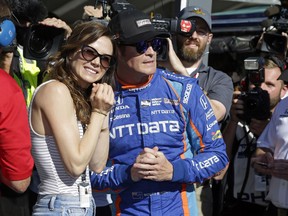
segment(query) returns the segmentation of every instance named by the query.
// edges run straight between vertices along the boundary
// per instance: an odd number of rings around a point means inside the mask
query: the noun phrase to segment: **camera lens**
[[[50,56],[58,51],[60,47],[64,40],[65,32],[66,31],[62,28],[58,28],[39,24],[36,24],[29,27],[29,32],[26,34],[24,42],[24,57],[28,59],[41,60],[47,60]]]
[[[39,56],[43,56],[47,55],[47,51],[48,53],[51,48],[53,43],[53,40],[48,38],[47,39],[47,35],[44,35],[43,32],[38,31],[34,30],[31,35],[31,36],[29,40],[29,47],[31,52],[35,55],[41,57]]]
[[[253,98],[249,97],[247,100],[246,104],[248,109],[249,110],[254,112],[255,110],[256,112],[259,107],[259,100],[257,98]]]

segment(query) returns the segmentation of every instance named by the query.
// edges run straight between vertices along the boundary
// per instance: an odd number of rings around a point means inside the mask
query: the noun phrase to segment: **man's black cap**
[[[156,37],[162,37],[166,38],[170,36],[168,33],[164,33],[162,32],[156,31],[148,15],[137,9],[131,10],[125,10],[120,12],[114,16],[112,18],[108,26],[109,28],[115,36],[115,39],[121,44],[134,44],[141,41],[149,40]]]

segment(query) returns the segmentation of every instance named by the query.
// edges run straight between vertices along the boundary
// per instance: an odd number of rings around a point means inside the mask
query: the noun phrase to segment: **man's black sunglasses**
[[[104,68],[108,68],[112,66],[116,63],[116,59],[113,56],[105,54],[103,55],[99,54],[93,47],[87,45],[83,45],[81,49],[81,53],[83,58],[87,61],[92,61],[98,57],[100,58],[100,63]]]

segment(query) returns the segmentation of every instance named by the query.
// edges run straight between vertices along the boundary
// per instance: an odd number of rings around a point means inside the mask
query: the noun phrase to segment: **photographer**
[[[276,207],[277,205],[278,216],[288,216],[288,198],[287,194],[288,176],[288,159],[287,155],[288,145],[288,135],[287,131],[288,125],[288,118],[287,112],[288,102],[288,98],[285,98],[277,105],[273,114],[271,120],[257,141],[256,157],[252,158],[252,165],[256,171],[263,174],[272,176],[271,181],[269,187],[269,192],[266,199],[271,201]],[[288,70],[285,70],[278,79],[283,80],[286,84],[288,81]]]
[[[174,48],[176,44],[176,50],[174,50],[171,40],[168,40],[169,46],[169,50],[168,54],[169,58],[169,62],[158,62],[162,66],[167,68],[176,73],[196,78],[199,82],[199,85],[208,98],[219,125],[227,119],[232,101],[233,89],[233,84],[231,78],[225,73],[204,64],[203,59],[207,53],[205,52],[213,37],[211,16],[209,12],[202,8],[197,6],[190,6],[181,10],[177,16],[178,20],[189,20],[191,23],[190,29],[194,29],[190,34],[186,34],[189,29],[186,25],[180,24],[179,29],[174,36]],[[212,191],[212,185],[210,180],[206,180],[202,185],[196,183],[197,204],[199,209],[200,215],[211,216],[213,211],[213,195],[218,196],[217,185],[216,187],[217,181],[213,181],[214,190]],[[219,207],[218,203],[215,201],[220,199],[215,197],[214,206]]]
[[[231,161],[228,172],[228,190],[226,194],[226,202],[224,206],[223,216],[230,215],[233,211],[233,215],[262,216],[266,214],[270,216],[274,216],[273,212],[266,213],[266,209],[269,203],[265,199],[267,191],[266,190],[266,185],[267,181],[263,183],[263,178],[255,176],[254,169],[250,166],[252,154],[253,154],[256,148],[256,142],[257,138],[261,133],[269,121],[269,117],[264,118],[260,115],[263,111],[265,104],[258,106],[258,110],[251,110],[247,109],[247,104],[245,104],[245,97],[239,97],[242,93],[239,91],[235,91],[232,105],[230,113],[231,115],[229,122],[223,131],[223,135],[227,148],[227,153]],[[273,56],[266,56],[264,59],[264,64],[258,68],[263,72],[263,80],[257,81],[261,90],[268,92],[270,100],[268,100],[270,112],[273,112],[277,104],[285,94],[287,90],[287,88],[282,81],[278,79],[284,68],[285,63]],[[249,85],[248,94],[255,90],[255,85],[252,83],[248,83]],[[262,97],[266,94],[263,92],[257,96],[258,99]],[[258,119],[255,118],[251,113],[254,113]]]
[[[63,21],[54,17],[48,17],[48,12],[46,7],[41,0],[8,0],[13,12],[14,22],[16,27],[17,37],[14,45],[8,52],[13,52],[13,58],[11,61],[10,69],[10,73],[18,83],[22,89],[24,93],[26,101],[27,106],[29,105],[32,95],[35,89],[42,81],[47,62],[45,60],[39,59],[35,56],[29,56],[29,60],[25,55],[24,51],[30,49],[31,44],[26,42],[31,39],[29,33],[33,26],[42,26],[42,29],[48,28],[63,29],[66,38],[71,34],[71,28]],[[43,41],[39,41],[39,44],[35,45],[36,48],[41,49],[40,43],[45,43],[43,38],[39,38],[38,40],[43,40]],[[53,37],[52,30],[50,33],[48,30],[49,37]],[[52,47],[54,46],[52,43]]]
[[[233,90],[233,84],[231,79],[228,75],[221,71],[216,70],[213,68],[204,64],[203,59],[206,54],[206,49],[209,45],[213,37],[211,16],[209,12],[202,8],[197,6],[189,6],[180,11],[177,17],[180,20],[187,20],[191,21],[191,28],[196,30],[187,35],[187,30],[185,25],[179,24],[178,28],[180,28],[175,35],[175,44],[177,49],[174,51],[171,41],[169,41],[169,62],[158,62],[163,66],[175,72],[186,76],[190,76],[198,79],[200,86],[208,97],[218,122],[225,120],[228,115],[232,98]]]

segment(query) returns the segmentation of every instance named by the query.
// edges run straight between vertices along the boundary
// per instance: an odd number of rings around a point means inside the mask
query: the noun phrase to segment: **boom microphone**
[[[269,17],[279,14],[281,9],[279,5],[274,5],[269,7],[265,10],[264,14],[265,16]]]
[[[261,23],[261,26],[265,28],[267,28],[274,25],[274,21],[271,19],[265,19],[267,20],[263,20]]]

